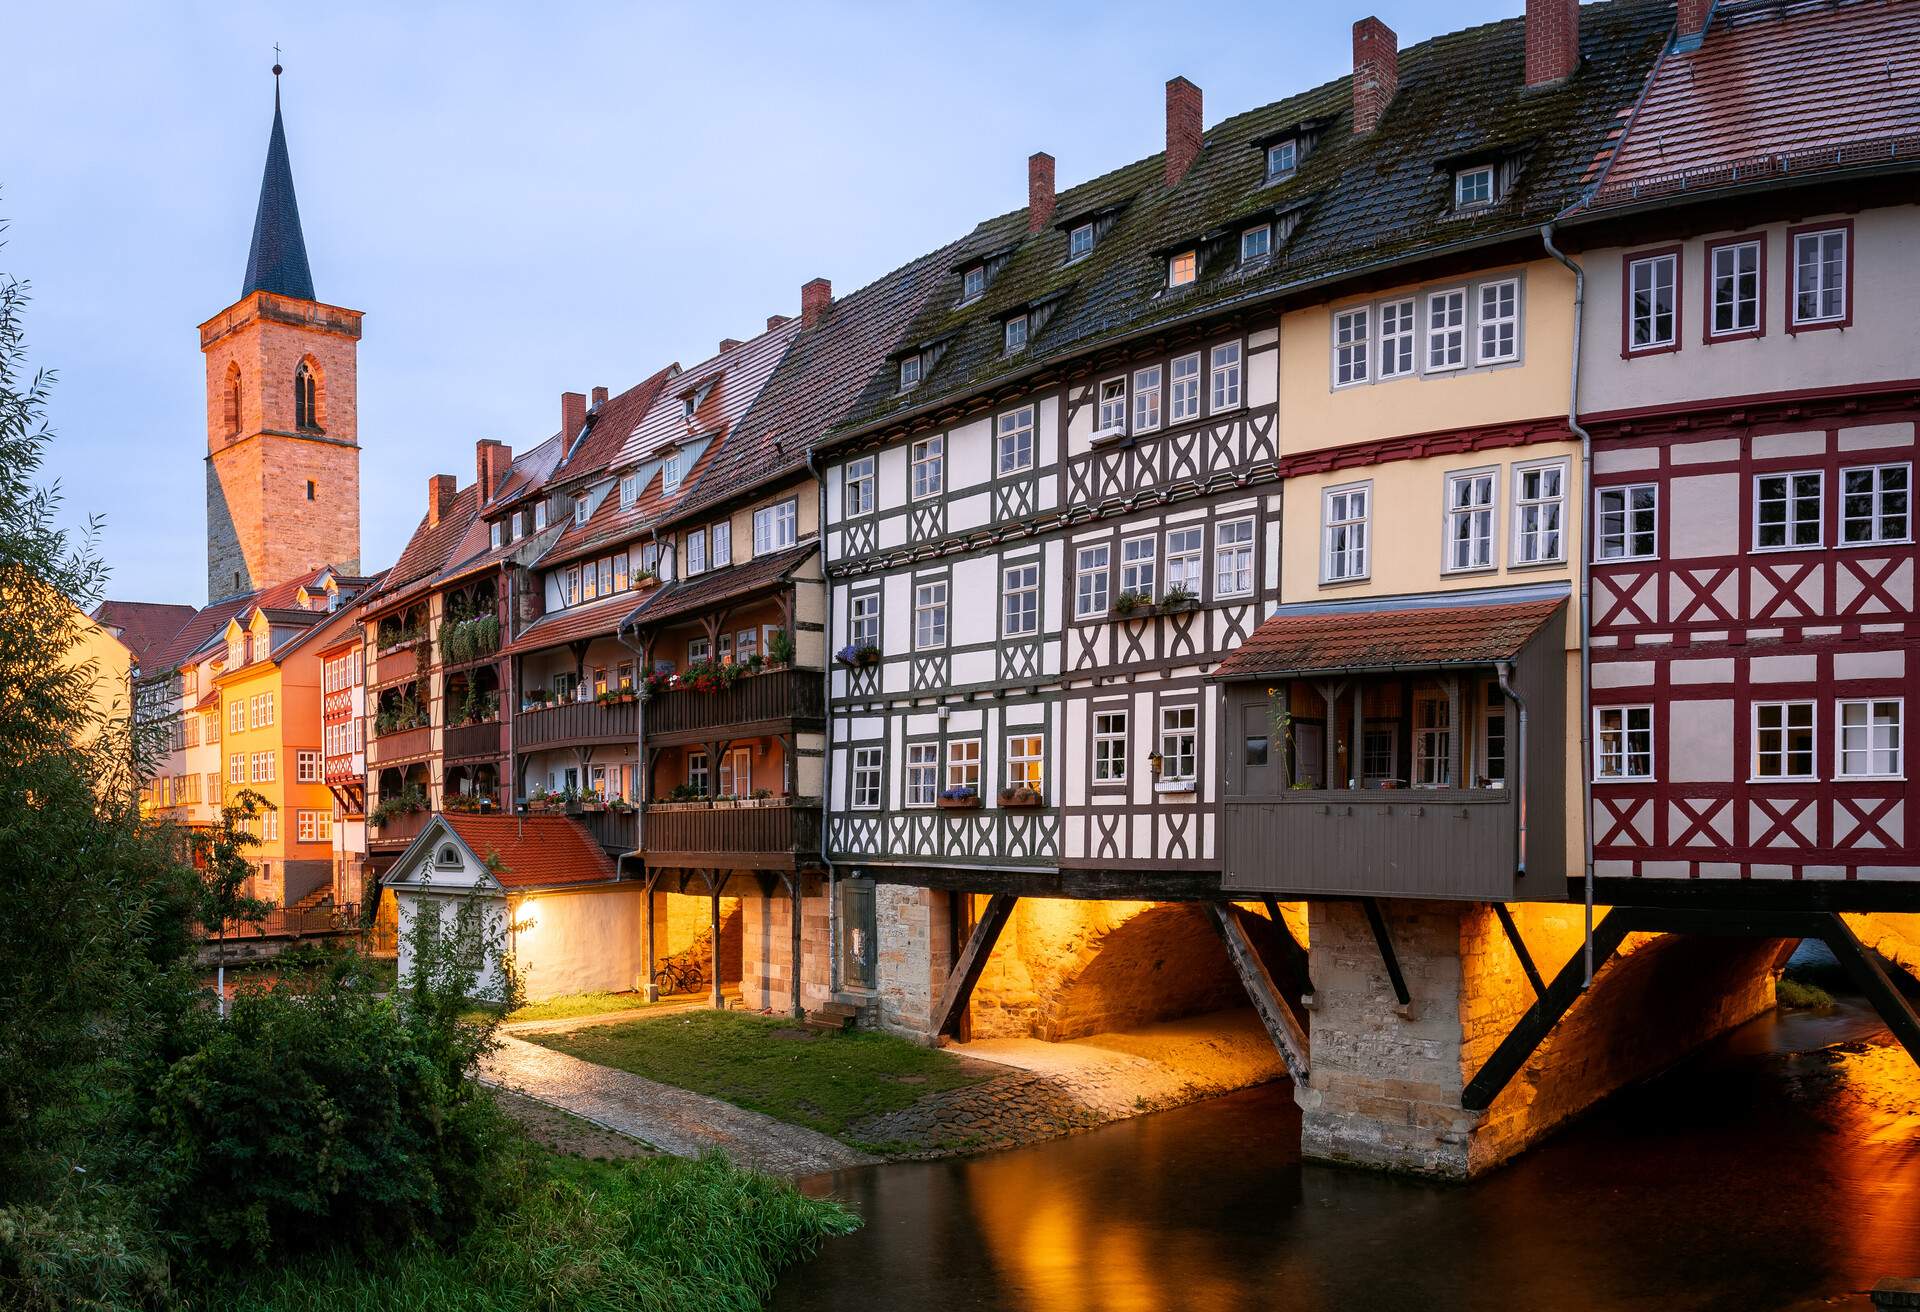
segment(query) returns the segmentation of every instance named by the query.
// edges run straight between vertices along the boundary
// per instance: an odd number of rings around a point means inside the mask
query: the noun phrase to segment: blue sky
[[[318,297],[366,312],[360,359],[363,565],[390,564],[419,520],[431,473],[472,480],[474,439],[493,436],[522,449],[556,429],[560,391],[627,387],[673,359],[689,364],[797,307],[800,284],[824,275],[843,293],[1025,201],[1025,156],[1052,152],[1063,188],[1161,147],[1164,80],[1181,73],[1204,89],[1207,125],[1348,71],[1351,22],[1369,10],[1268,3],[1190,21],[1165,4],[618,5],[228,4],[12,5],[0,25],[8,55],[9,127],[0,143],[0,216],[9,221],[0,267],[35,284],[26,332],[36,363],[59,370],[49,473],[63,483],[70,523],[101,513],[116,597],[204,601],[204,406],[196,327],[238,295],[271,115],[273,43],[281,44],[290,150]],[[1374,4],[1403,45],[1522,10],[1522,0]]]

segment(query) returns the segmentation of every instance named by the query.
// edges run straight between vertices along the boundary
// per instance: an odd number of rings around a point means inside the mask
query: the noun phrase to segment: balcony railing
[[[1225,887],[1236,890],[1310,894],[1507,900],[1519,896],[1514,792],[1506,789],[1302,789],[1282,797],[1225,799],[1222,829]]]
[[[422,832],[430,818],[430,811],[422,810],[395,817],[378,826],[369,824],[369,842],[374,845],[389,846],[402,846],[410,842]]]
[[[795,720],[821,720],[824,715],[823,674],[818,670],[788,669],[743,676],[730,687],[709,694],[681,688],[654,695],[647,705],[646,728],[650,742],[670,735],[697,742],[699,735],[718,730],[770,725]]]
[[[593,701],[581,702],[574,701],[542,709],[519,711],[515,721],[516,751],[526,751],[545,747],[597,742],[638,741],[638,705],[632,702],[603,705]]]
[[[632,810],[609,810],[584,812],[579,818],[593,836],[595,842],[611,855],[616,856],[635,850],[638,838],[637,812]]]
[[[370,765],[379,765],[398,760],[422,757],[431,752],[431,725],[422,725],[415,728],[370,736],[367,741],[366,752]]]
[[[785,805],[743,805],[669,804],[649,808],[645,816],[644,849],[649,866],[703,866],[758,869],[792,869],[805,859],[816,858],[821,848],[821,814],[818,799],[797,799]]]
[[[495,720],[474,724],[449,726],[443,734],[443,754],[449,758],[490,755],[497,756],[502,752],[503,737],[501,720]]]

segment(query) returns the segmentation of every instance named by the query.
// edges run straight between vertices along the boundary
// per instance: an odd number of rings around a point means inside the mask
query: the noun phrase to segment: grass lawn
[[[929,1093],[977,1082],[983,1075],[954,1056],[887,1035],[868,1032],[824,1033],[795,1029],[789,1020],[703,1010],[561,1033],[524,1036],[532,1041],[580,1058],[709,1095],[791,1122],[839,1136],[864,1117],[900,1109]]]
[[[501,1015],[497,1007],[476,1007],[465,1015],[465,1019],[474,1022],[495,1018],[508,1022],[558,1020],[603,1014],[625,1010],[641,1010],[653,1005],[647,1002],[642,994],[635,992],[610,993],[604,992],[586,993],[553,997],[537,1003],[528,1004],[512,1012]]]

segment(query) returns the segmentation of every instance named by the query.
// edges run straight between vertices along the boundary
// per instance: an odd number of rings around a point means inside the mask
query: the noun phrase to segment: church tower
[[[251,244],[240,299],[199,327],[205,364],[207,419],[207,572],[209,601],[270,586],[329,563],[350,574],[359,570],[359,447],[357,439],[356,360],[362,313],[317,301],[301,229],[280,106],[279,65],[275,65],[275,109]]]

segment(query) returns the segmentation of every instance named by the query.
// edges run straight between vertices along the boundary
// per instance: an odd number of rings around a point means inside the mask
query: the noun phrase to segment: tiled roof
[[[818,549],[818,540],[809,540],[784,550],[755,558],[743,564],[709,571],[693,578],[675,582],[659,590],[632,610],[622,623],[621,628],[649,626],[701,611],[728,599],[745,595],[784,580]]]
[[[584,525],[569,524],[558,539],[542,555],[538,563],[543,569],[635,539],[643,530],[660,525],[671,508],[677,508],[681,499],[721,446],[717,441],[707,443],[674,493],[665,492],[659,468],[654,469],[631,507],[621,507],[617,489],[609,491]]]
[[[455,549],[465,537],[477,511],[477,485],[472,484],[457,491],[436,523],[430,523],[425,515],[387,575],[387,589],[395,590],[440,572],[448,564]]]
[[[489,867],[495,877],[506,889],[525,889],[613,881],[617,873],[611,860],[580,823],[563,815],[518,817],[449,812],[441,816],[467,847]]]
[[[132,654],[136,664],[145,666],[154,653],[163,649],[195,616],[196,608],[191,605],[108,600],[99,604],[92,613],[93,619],[113,631]]]
[[[799,319],[792,319],[682,372],[665,386],[632,428],[611,464],[615,469],[633,467],[667,445],[684,440],[691,434],[722,440],[753,403],[801,327]],[[718,385],[703,401],[690,428],[684,416],[683,398],[717,379]]]
[[[902,332],[939,290],[949,285],[958,242],[915,261],[832,303],[819,323],[801,331],[750,409],[673,510],[673,518],[693,514],[804,470],[810,442],[833,425],[900,342]]]
[[[258,290],[308,300],[316,299],[301,227],[281,113],[276,77],[274,114],[241,297],[245,297]]]
[[[355,582],[331,566],[323,566],[257,591],[221,599],[200,610],[179,631],[142,666],[143,677],[157,676],[177,669],[219,637],[234,617],[250,613],[255,606],[267,609],[297,609],[293,603],[301,588],[314,585],[327,574]]]
[[[665,386],[680,373],[676,362],[667,366],[639,384],[608,400],[589,414],[585,434],[562,434],[563,443],[572,444],[555,470],[551,482],[562,485],[577,477],[601,474],[618,454],[635,426],[645,417]]]
[[[629,593],[617,593],[612,596],[549,613],[543,616],[506,646],[506,653],[514,654],[543,650],[582,638],[614,635],[623,618],[634,608],[634,597]]]
[[[1596,208],[1733,185],[1796,179],[1804,173],[1903,160],[1920,167],[1920,5],[1909,0],[1754,0],[1718,6],[1702,43],[1692,50],[1673,50],[1664,57],[1592,203]]]
[[[1521,601],[1445,604],[1445,598],[1430,598],[1434,605],[1400,608],[1400,604],[1359,602],[1281,608],[1216,668],[1215,678],[1232,679],[1336,671],[1483,665],[1512,658],[1566,601],[1563,594]]]
[[[1580,8],[1581,67],[1560,86],[1524,87],[1525,31],[1520,17],[1440,36],[1400,50],[1398,91],[1373,133],[1353,135],[1350,76],[1223,121],[1205,132],[1203,150],[1182,179],[1168,188],[1159,154],[1060,193],[1055,216],[1062,220],[1109,205],[1125,206],[1090,255],[1065,263],[1065,234],[1051,226],[1029,236],[1025,209],[981,223],[962,244],[961,260],[1011,250],[983,298],[958,307],[959,275],[903,333],[904,342],[944,342],[940,359],[917,388],[901,394],[892,369],[878,369],[831,438],[842,437],[1083,353],[1101,344],[1451,246],[1537,239],[1537,229],[1578,197],[1645,84],[1648,69],[1674,27],[1672,0],[1608,0]],[[1518,179],[1502,202],[1467,216],[1450,212],[1450,177],[1440,163],[1477,154],[1519,156]],[[1244,224],[1288,206],[1303,207],[1292,237],[1265,263],[1241,267],[1233,239]],[[1289,179],[1267,186],[1261,139],[1308,120],[1325,120],[1316,145]],[[1049,297],[1058,297],[1050,319],[1023,352],[1004,356],[1000,322],[1005,314]],[[1197,283],[1175,292],[1165,289],[1164,252],[1217,238],[1223,253],[1205,259]]]

